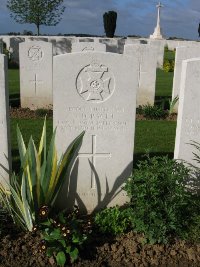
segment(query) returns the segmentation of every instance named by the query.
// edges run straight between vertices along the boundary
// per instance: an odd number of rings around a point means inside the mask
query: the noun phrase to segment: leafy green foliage
[[[58,214],[58,216],[55,220],[50,218],[43,222],[40,226],[43,239],[42,245],[45,244],[41,250],[46,251],[48,257],[50,257],[55,255],[58,266],[64,266],[68,258],[73,262],[78,258],[79,250],[83,244],[88,238],[88,236],[91,232],[91,225],[90,221],[85,221],[79,218],[78,210],[76,209],[71,213],[66,216],[63,212]]]
[[[32,138],[30,138],[27,149],[19,128],[17,128],[17,135],[21,166],[21,170],[18,176],[14,172],[10,178],[10,183],[7,183],[7,188],[0,184],[0,193],[4,206],[12,216],[15,222],[26,230],[32,231],[34,225],[38,220],[38,216],[40,208],[45,205],[51,209],[53,207],[62,185],[66,178],[73,163],[76,154],[81,144],[84,132],[79,135],[69,146],[58,162],[57,151],[55,145],[55,137],[56,131],[53,132],[48,151],[46,144],[46,120],[45,120],[38,151]]]
[[[117,13],[114,11],[107,11],[109,12],[105,12],[103,16],[104,25],[104,29],[107,37],[113,38],[114,36],[115,31],[116,29]]]
[[[186,188],[186,181],[191,171],[182,164],[166,157],[155,157],[151,158],[147,157],[147,159],[139,162],[137,169],[134,171],[133,175],[127,182],[125,188],[131,200],[130,204],[132,209],[132,225],[134,230],[145,234],[147,242],[154,243],[156,242],[161,243],[167,243],[170,237],[177,235],[181,237],[187,238],[188,230],[192,221],[193,214],[196,207],[194,201],[194,197]]]
[[[32,23],[36,25],[38,30],[38,34],[39,36],[39,31],[40,25],[53,26],[57,25],[60,22],[62,14],[64,13],[65,8],[63,5],[64,0],[53,0],[55,1],[49,0],[8,0],[7,3],[7,7],[11,12],[11,16],[16,22],[24,24],[25,23]]]
[[[162,119],[166,117],[167,116],[167,112],[162,108],[156,105],[152,105],[148,104],[147,105],[139,106],[137,110],[137,113],[140,114],[144,115],[145,118],[150,119]]]
[[[164,62],[163,67],[164,71],[167,72],[173,72],[174,70],[175,61],[173,60],[167,60],[167,58]]]
[[[95,219],[94,221],[97,226],[101,232],[106,233],[108,233],[114,235],[120,234],[126,232],[130,227],[130,211],[128,208],[124,209],[122,209],[117,206],[116,207],[108,208],[103,210],[95,215]]]

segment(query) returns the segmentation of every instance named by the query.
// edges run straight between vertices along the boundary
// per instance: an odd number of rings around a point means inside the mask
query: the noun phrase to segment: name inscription
[[[66,119],[64,120],[60,120],[56,123],[60,131],[64,132],[65,131],[79,131],[88,130],[95,131],[100,130],[113,131],[111,130],[118,131],[125,131],[128,129],[128,125],[127,121],[124,120],[124,115],[125,109],[116,107],[112,108],[88,107],[68,107],[66,111]]]

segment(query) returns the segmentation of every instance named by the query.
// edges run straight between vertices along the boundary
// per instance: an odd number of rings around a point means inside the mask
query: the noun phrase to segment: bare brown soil
[[[142,244],[143,239],[141,235],[136,235],[133,231],[115,238],[108,236],[93,236],[93,237],[80,253],[80,257],[76,263],[72,264],[70,262],[65,266],[82,267],[143,267],[153,267],[157,266],[162,267],[200,267],[200,244],[191,244],[184,241],[176,240],[172,243],[167,245],[163,245],[155,244],[157,245]],[[39,252],[39,246],[41,239],[39,233],[19,233],[15,235],[11,234],[6,236],[1,240],[0,247],[0,267],[38,267],[43,266],[48,267],[52,266],[53,267],[57,266],[53,257],[48,259],[45,254]]]

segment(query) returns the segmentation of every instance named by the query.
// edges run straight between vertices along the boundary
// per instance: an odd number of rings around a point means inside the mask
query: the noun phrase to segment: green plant
[[[0,196],[2,199],[4,206],[12,216],[16,223],[26,230],[32,231],[34,224],[38,222],[39,211],[42,206],[46,205],[50,209],[53,207],[62,185],[68,174],[83,138],[84,132],[79,135],[69,146],[58,162],[57,153],[55,145],[55,141],[56,129],[53,133],[48,151],[46,144],[46,118],[45,120],[38,151],[37,150],[34,141],[31,136],[27,148],[26,148],[22,135],[18,127],[17,128],[17,135],[20,159],[21,163],[21,170],[19,176],[13,173],[10,178],[10,183],[6,183],[6,186],[0,185]]]
[[[109,233],[115,235],[123,233],[130,227],[130,216],[129,212],[130,212],[129,208],[127,208],[123,209],[117,206],[116,207],[108,208],[105,209],[99,212],[95,215],[95,217],[94,221],[97,226],[101,232],[105,233]]]
[[[133,176],[126,182],[125,189],[131,199],[130,204],[132,211],[132,225],[134,230],[144,234],[147,242],[154,243],[167,243],[171,237],[179,236],[180,237],[187,238],[188,229],[192,220],[192,215],[195,208],[193,195],[186,189],[186,183],[190,173],[190,170],[181,163],[178,162],[167,157],[158,157],[158,156],[151,158],[148,155],[145,160],[139,162],[136,170],[134,170]]]
[[[152,105],[148,104],[146,105],[144,105],[139,108],[140,115],[141,114],[143,114],[145,118],[152,119],[161,119],[166,117],[167,115],[167,113],[160,107],[156,105]]]
[[[104,26],[105,32],[107,37],[113,38],[114,36],[115,31],[116,27],[117,13],[114,11],[107,11],[109,12],[105,12],[103,16]]]
[[[57,219],[48,219],[41,224],[41,232],[43,240],[41,243],[40,251],[45,251],[49,257],[55,256],[58,266],[64,266],[67,260],[68,255],[72,263],[78,258],[79,250],[82,246],[84,242],[88,239],[88,236],[91,232],[91,225],[90,221],[86,221],[79,218],[78,210],[76,209],[71,213],[65,216],[64,212],[58,214]]]
[[[175,61],[173,60],[171,60],[165,59],[163,66],[163,70],[166,72],[173,72],[174,70]]]
[[[173,113],[174,109],[175,106],[179,99],[179,97],[177,96],[175,97],[171,100],[169,100],[169,115],[171,115]]]

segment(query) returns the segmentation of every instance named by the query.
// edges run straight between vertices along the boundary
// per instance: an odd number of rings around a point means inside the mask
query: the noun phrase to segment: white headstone
[[[124,182],[129,176],[132,170],[134,139],[135,123],[136,101],[136,94],[138,83],[138,64],[136,59],[123,55],[110,53],[94,52],[88,52],[86,53],[73,53],[54,57],[54,127],[57,127],[56,143],[59,154],[63,153],[70,142],[84,130],[86,131],[82,145],[72,172],[70,182],[70,196],[66,193],[67,184],[64,188],[63,196],[61,205],[71,207],[77,203],[82,211],[98,209],[107,206],[112,206],[117,204],[122,205],[128,200],[125,191],[120,191]]]
[[[131,56],[136,57],[138,56],[139,62],[139,85],[137,95],[137,106],[141,105],[145,105],[149,104],[154,105],[155,93],[156,78],[157,58],[156,56],[157,54],[156,48],[154,46],[150,45],[140,44],[142,45],[125,45],[124,49],[124,53]]]
[[[177,96],[179,97],[180,88],[181,80],[182,64],[183,60],[192,59],[190,58],[200,57],[200,49],[198,46],[194,46],[192,47],[177,47],[176,51],[175,60],[174,76],[173,81],[172,99],[173,99]],[[177,112],[178,110],[178,102],[177,102],[174,108],[174,111]]]
[[[52,77],[53,59],[52,44],[47,42],[42,42],[37,41],[33,42],[27,42],[20,44],[20,88],[21,108],[28,108],[33,109],[44,108],[51,109],[53,100],[52,97]]]
[[[199,88],[200,82],[200,58],[196,58],[194,59],[184,60],[182,64],[182,68],[179,103],[177,124],[175,145],[174,158],[184,160],[190,163],[195,164],[193,152],[197,152],[194,147],[189,144],[193,141],[200,143],[200,106],[199,108],[200,92]]]
[[[151,45],[155,46],[157,50],[157,67],[159,68],[163,68],[164,54],[164,52],[165,42],[161,40],[149,40],[148,44],[149,43]]]
[[[98,40],[100,41],[98,42],[105,44],[106,46],[106,52],[118,53],[118,40],[114,38],[102,38]]]
[[[10,142],[10,135],[9,108],[9,101],[7,77],[7,57],[4,55],[0,55],[0,183],[4,183],[4,179],[5,180],[9,181],[9,174],[4,169],[11,170],[11,163]]]
[[[106,45],[104,44],[99,43],[95,42],[77,42],[72,44],[72,52],[80,52],[95,51],[106,52]]]
[[[72,39],[68,38],[64,38],[58,37],[56,40],[56,55],[65,54],[65,53],[69,53],[71,52],[72,44]]]

